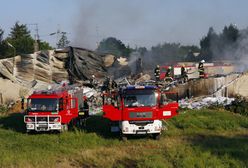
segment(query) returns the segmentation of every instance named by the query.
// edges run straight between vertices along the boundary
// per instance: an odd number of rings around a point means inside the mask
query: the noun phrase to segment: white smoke
[[[136,62],[140,57],[141,59],[141,56],[139,52],[135,51],[131,53],[128,59],[128,66],[130,67],[132,74],[136,74]]]
[[[211,49],[213,53],[213,60],[215,60],[225,62],[229,62],[235,65],[236,67],[236,71],[243,72],[248,70],[248,27],[247,29],[241,30],[239,32],[239,36],[236,42],[231,44],[223,45],[225,46],[224,48],[220,48],[218,43],[215,42],[217,41],[211,41]],[[227,43],[229,42],[225,42],[223,43]]]

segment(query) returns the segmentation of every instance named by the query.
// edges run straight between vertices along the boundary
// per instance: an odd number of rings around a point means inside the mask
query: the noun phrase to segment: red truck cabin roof
[[[32,99],[33,98],[59,98],[63,97],[68,96],[68,92],[66,91],[35,91],[35,92],[27,98],[31,99],[30,98]]]

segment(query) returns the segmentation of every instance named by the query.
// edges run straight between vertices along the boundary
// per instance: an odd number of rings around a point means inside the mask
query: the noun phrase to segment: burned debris
[[[71,84],[78,84],[90,87],[96,90],[107,90],[126,85],[151,84],[161,87],[168,91],[174,91],[178,93],[179,98],[186,98],[196,97],[204,95],[225,96],[231,96],[241,92],[240,89],[235,88],[235,86],[239,85],[240,81],[247,77],[244,75],[232,73],[234,69],[232,65],[216,66],[212,63],[204,63],[204,77],[200,81],[199,76],[198,63],[178,63],[174,65],[159,65],[154,75],[152,68],[148,68],[144,67],[142,57],[128,58],[108,54],[104,55],[86,49],[73,47],[66,47],[68,48],[36,52],[32,54],[19,55],[12,58],[0,60],[0,68],[1,82],[9,82],[18,90],[28,90],[28,94],[34,90],[46,88],[48,84],[59,83],[63,81],[67,81]],[[1,87],[0,93],[4,102],[9,92],[6,84]],[[17,100],[21,97],[16,93],[11,99]],[[106,85],[106,79],[116,84],[113,86],[110,84]],[[241,93],[246,95],[246,92]]]

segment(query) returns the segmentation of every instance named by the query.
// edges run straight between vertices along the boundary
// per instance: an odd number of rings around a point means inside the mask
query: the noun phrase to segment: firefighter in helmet
[[[156,82],[159,82],[160,78],[160,67],[161,66],[157,65],[154,71],[154,75],[156,79]]]
[[[143,72],[142,60],[143,59],[139,58],[136,60],[136,74],[139,74]]]
[[[169,66],[166,71],[166,72],[165,76],[164,81],[168,82],[172,82],[173,81],[172,74],[172,68],[173,67]]]
[[[186,69],[184,63],[181,67],[181,78],[183,83],[187,82],[188,81],[188,77]]]
[[[172,68],[173,67],[169,66],[166,72],[166,77],[171,78],[172,76]]]
[[[106,91],[107,92],[111,90],[110,81],[110,77],[107,76],[105,79],[104,83],[103,81],[102,91]]]
[[[203,63],[205,63],[205,60],[201,60],[198,66],[199,77],[202,78],[204,78],[204,73],[205,75]]]
[[[88,117],[89,115],[89,107],[88,98],[85,96],[83,96],[83,105],[84,117]]]

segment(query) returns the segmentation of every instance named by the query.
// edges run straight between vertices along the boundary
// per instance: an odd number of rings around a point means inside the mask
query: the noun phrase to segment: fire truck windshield
[[[154,90],[127,90],[124,99],[124,103],[125,107],[133,107],[150,106],[155,106],[157,101],[156,102],[157,95]]]
[[[28,99],[28,111],[37,112],[44,112],[44,111],[48,112],[57,111],[58,109],[58,99],[52,98],[31,98],[33,99]]]

